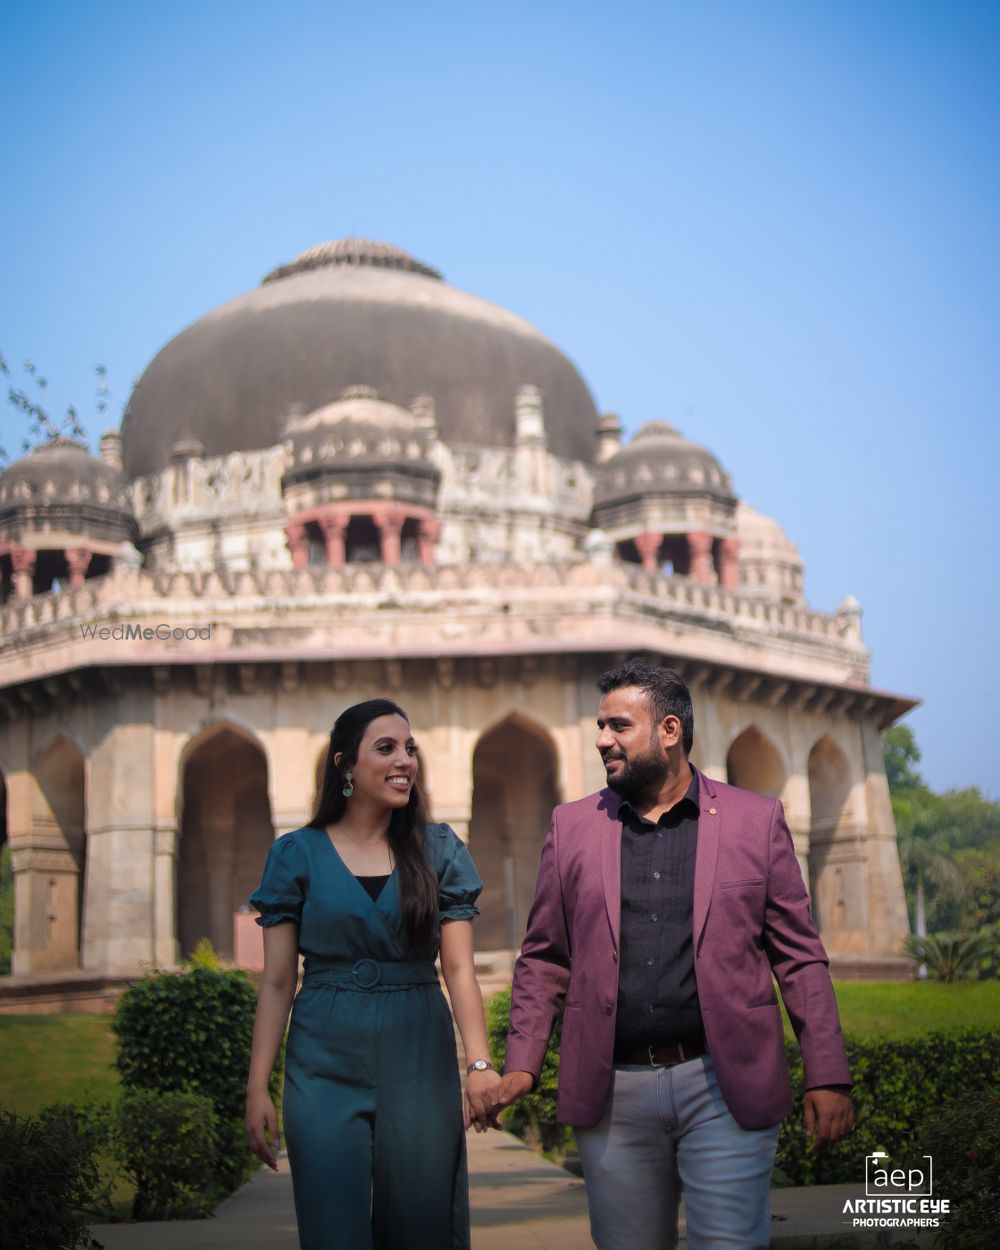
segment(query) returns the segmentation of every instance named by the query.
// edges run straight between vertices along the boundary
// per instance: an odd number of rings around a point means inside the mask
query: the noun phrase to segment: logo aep
[[[886,1162],[890,1157],[885,1151],[876,1151],[865,1158],[866,1197],[931,1197],[933,1189],[933,1171],[932,1156],[922,1155],[923,1167],[890,1168]]]

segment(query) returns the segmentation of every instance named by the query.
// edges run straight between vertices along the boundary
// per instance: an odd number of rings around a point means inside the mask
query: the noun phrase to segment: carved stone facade
[[[712,454],[658,422],[622,446],[618,418],[598,418],[583,384],[555,347],[515,317],[444,286],[435,271],[388,247],[355,240],[319,249],[271,274],[262,294],[235,302],[224,328],[250,303],[259,315],[285,316],[297,298],[353,332],[358,316],[404,316],[405,345],[433,312],[447,331],[432,369],[393,346],[394,320],[381,327],[387,361],[409,360],[384,379],[375,356],[338,357],[325,394],[312,360],[313,403],[289,381],[288,402],[248,415],[245,429],[184,425],[199,401],[187,372],[176,376],[176,420],[164,363],[151,365],[161,408],[141,382],[124,428],[124,463],[140,467],[113,501],[121,529],[85,509],[121,475],[122,446],[107,439],[101,461],[66,452],[59,461],[92,487],[47,492],[41,512],[23,509],[33,475],[15,465],[0,477],[0,502],[11,500],[0,612],[0,770],[15,877],[15,974],[26,977],[132,974],[145,965],[172,966],[205,935],[226,955],[247,958],[245,905],[272,837],[309,819],[332,720],[353,701],[387,693],[408,709],[421,750],[435,813],[468,840],[486,882],[477,946],[510,951],[521,939],[550,808],[604,783],[594,743],[597,675],[629,653],[659,655],[685,673],[696,699],[695,762],[711,775],[782,798],[824,939],[839,972],[858,975],[902,973],[899,946],[908,926],[878,733],[913,703],[872,689],[856,602],[824,615],[805,605],[799,553],[776,524],[743,504]],[[28,566],[58,510],[68,538],[60,574],[41,582]],[[182,335],[217,335],[222,310]],[[591,422],[592,455],[578,455],[580,421]],[[460,317],[467,351],[448,353]],[[175,421],[169,455],[160,455],[166,421]]]

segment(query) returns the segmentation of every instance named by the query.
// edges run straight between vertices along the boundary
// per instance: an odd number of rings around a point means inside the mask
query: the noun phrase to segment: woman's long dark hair
[[[418,952],[428,948],[432,942],[438,910],[438,892],[437,883],[426,861],[424,850],[427,815],[426,805],[418,777],[414,781],[406,807],[393,810],[389,821],[388,838],[398,871],[398,879],[404,919],[412,945]],[[361,742],[368,725],[376,718],[387,715],[399,715],[409,724],[409,719],[404,710],[391,700],[379,698],[353,705],[340,714],[332,729],[323,783],[316,812],[310,823],[319,828],[338,823],[346,812],[348,800],[343,794],[346,773],[356,761]]]

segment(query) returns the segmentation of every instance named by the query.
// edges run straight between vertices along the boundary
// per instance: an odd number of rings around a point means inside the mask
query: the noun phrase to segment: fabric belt
[[[627,1065],[642,1065],[656,1067],[670,1067],[708,1054],[708,1048],[704,1039],[695,1039],[690,1041],[667,1046],[651,1046],[631,1048],[623,1051],[615,1051],[613,1063]]]
[[[382,962],[366,958],[355,961],[335,961],[306,956],[303,985],[329,985],[335,987],[370,991],[401,988],[408,986],[424,984],[438,984],[438,976],[434,962]]]

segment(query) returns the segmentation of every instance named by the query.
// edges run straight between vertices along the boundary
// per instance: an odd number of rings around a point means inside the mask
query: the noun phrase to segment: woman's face
[[[407,721],[397,713],[374,718],[367,727],[359,747],[356,760],[350,767],[355,796],[386,807],[399,808],[406,806],[419,766],[416,746]]]

